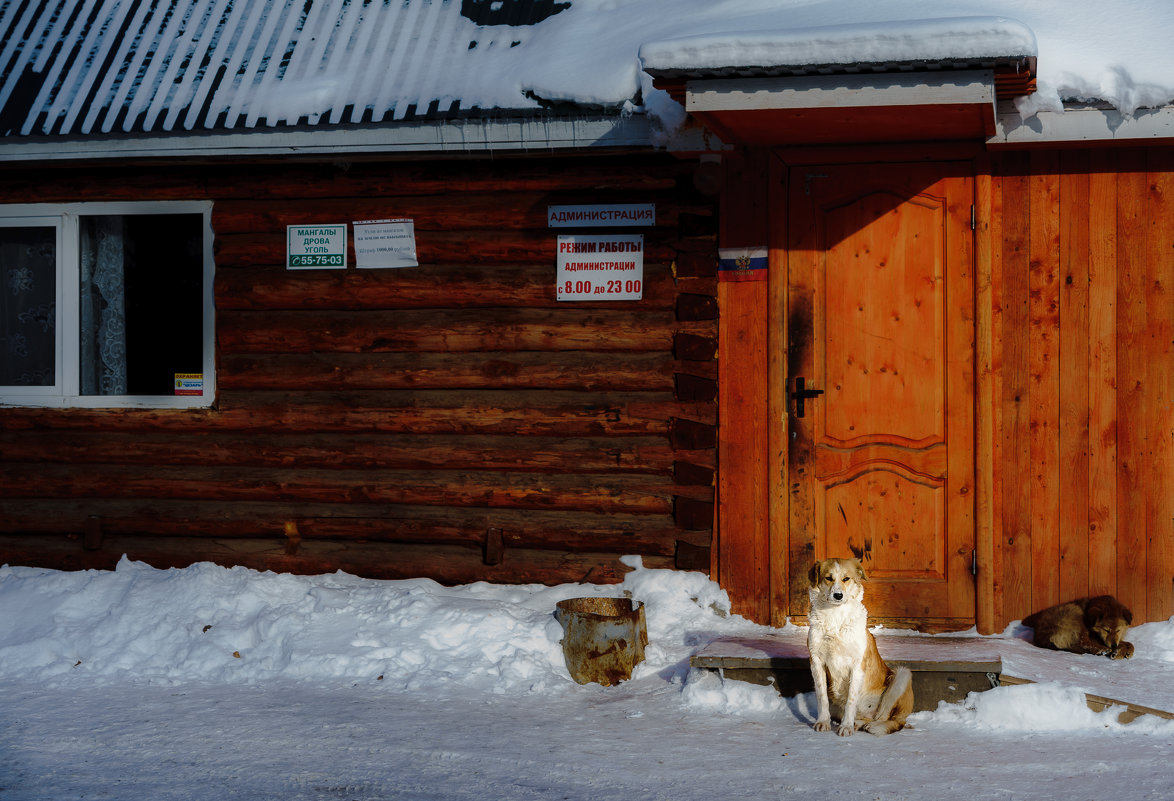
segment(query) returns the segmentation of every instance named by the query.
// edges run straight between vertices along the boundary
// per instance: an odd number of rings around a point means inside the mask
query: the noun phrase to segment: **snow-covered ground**
[[[782,698],[773,690],[689,670],[688,657],[718,637],[760,636],[771,631],[729,614],[726,594],[701,574],[635,568],[621,585],[514,586],[479,584],[448,588],[428,580],[376,581],[345,575],[295,576],[205,565],[163,571],[124,559],[115,571],[63,572],[21,567],[0,567],[0,798],[4,801],[87,799],[573,799],[936,799],[1174,799],[1174,722],[1145,716],[1127,725],[1087,709],[1079,686],[1056,683],[1003,687],[912,717],[913,728],[882,739],[861,733],[847,739],[811,731],[812,697]],[[609,688],[573,683],[564,664],[554,606],[562,598],[626,593],[646,604],[650,644],[631,681]],[[1138,652],[1130,667],[1151,666],[1155,686],[1169,685],[1174,674],[1173,621],[1139,626],[1130,633]],[[1072,654],[1073,666],[1101,672],[1123,663]]]

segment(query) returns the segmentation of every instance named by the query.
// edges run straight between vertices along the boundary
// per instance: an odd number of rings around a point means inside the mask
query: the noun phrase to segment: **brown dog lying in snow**
[[[1133,618],[1130,610],[1110,594],[1089,598],[1083,598],[1054,606],[1029,615],[1022,622],[1033,629],[1033,644],[1040,647],[1082,654],[1105,655],[1113,659],[1131,658],[1135,647],[1123,639]]]
[[[874,636],[867,628],[867,611],[863,603],[865,571],[857,559],[826,559],[816,563],[810,571],[808,648],[817,701],[816,731],[830,731],[832,711],[840,721],[837,732],[841,737],[851,735],[857,727],[878,735],[893,733],[903,727],[914,705],[910,671],[907,667],[891,670],[880,657]]]

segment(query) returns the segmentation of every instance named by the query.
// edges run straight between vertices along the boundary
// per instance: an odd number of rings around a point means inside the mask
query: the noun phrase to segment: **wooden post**
[[[769,623],[770,576],[767,477],[768,419],[767,289],[765,270],[758,280],[722,280],[720,273],[718,286],[719,322],[719,501],[717,545],[717,580],[730,593],[733,611],[762,623]],[[726,189],[722,197],[719,248],[766,247],[769,242],[766,199],[767,153],[752,152],[726,157]]]
[[[976,299],[975,330],[976,337],[975,404],[976,439],[975,447],[975,540],[977,573],[976,582],[976,627],[981,634],[992,634],[998,632],[995,592],[996,587],[993,471],[994,459],[994,303],[992,277],[994,250],[994,189],[989,159],[983,158],[978,165],[975,188],[976,222],[975,247]]]
[[[484,549],[484,564],[489,565],[498,565],[503,561],[504,555],[504,541],[502,529],[490,527],[487,531]]]

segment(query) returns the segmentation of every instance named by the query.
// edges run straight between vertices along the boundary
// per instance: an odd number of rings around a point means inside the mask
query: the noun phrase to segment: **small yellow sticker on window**
[[[175,373],[175,395],[194,395],[198,396],[203,394],[203,374]]]

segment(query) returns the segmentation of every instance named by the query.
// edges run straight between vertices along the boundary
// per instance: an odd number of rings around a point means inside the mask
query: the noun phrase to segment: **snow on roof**
[[[293,124],[307,128],[415,120],[527,115],[568,108],[612,113],[643,103],[655,114],[666,105],[639,61],[642,52],[647,64],[705,67],[795,62],[905,69],[920,63],[949,68],[955,60],[1027,56],[1035,43],[1039,92],[1020,111],[1061,107],[1061,99],[1105,101],[1124,112],[1174,102],[1174,3],[1164,0],[921,0],[644,0],[0,0],[0,137],[78,136],[244,130]]]
[[[808,67],[826,70],[837,65],[854,69],[882,69],[889,65],[933,64],[940,65],[1011,62],[1035,57],[1037,49],[1034,33],[1024,24],[1004,17],[968,17],[840,25],[772,31],[759,30],[740,33],[713,33],[643,44],[639,52],[644,69],[653,74],[729,71],[740,73],[782,67],[794,72]]]
[[[473,108],[539,109],[541,103],[510,77],[511,65],[526,61],[512,52],[533,40],[542,5],[555,14],[568,4],[541,0],[508,3],[513,15],[493,13],[503,3],[490,0],[374,0],[168,0],[85,0],[21,0],[0,5],[0,134],[27,135],[250,128],[302,122],[312,125],[373,122],[455,114]]]

